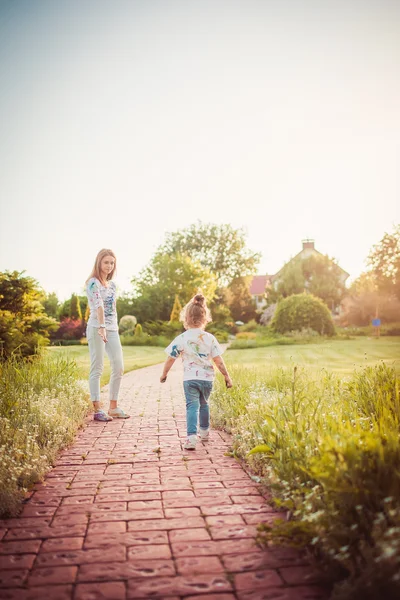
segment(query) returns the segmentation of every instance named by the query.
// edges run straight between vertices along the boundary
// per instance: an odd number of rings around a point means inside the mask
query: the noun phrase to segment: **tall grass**
[[[0,364],[0,516],[16,515],[26,492],[32,484],[40,479],[53,463],[58,451],[72,440],[89,408],[87,386],[80,383],[76,364],[69,359],[61,356],[56,358],[44,355],[28,361],[13,359]]]
[[[260,535],[265,540],[276,540],[309,545],[334,569],[335,575],[342,582],[335,587],[333,598],[359,599],[397,598],[400,591],[400,408],[399,379],[392,367],[381,364],[356,371],[347,382],[323,370],[316,381],[306,371],[278,369],[268,372],[237,369],[233,372],[235,387],[228,391],[218,384],[213,395],[212,419],[215,426],[224,428],[233,433],[234,452],[249,462],[258,474],[267,479],[276,495],[276,504],[289,510],[290,519],[272,528],[265,527]]]

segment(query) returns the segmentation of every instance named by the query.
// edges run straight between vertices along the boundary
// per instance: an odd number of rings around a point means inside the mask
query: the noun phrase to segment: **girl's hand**
[[[106,329],[104,328],[99,328],[98,331],[98,333],[102,339],[105,344],[107,342],[107,338]]]
[[[160,382],[163,383],[165,383],[167,379],[167,376],[166,375],[162,375],[160,378]]]
[[[231,379],[232,378],[228,377],[226,379],[225,377],[226,388],[232,388],[233,384]]]

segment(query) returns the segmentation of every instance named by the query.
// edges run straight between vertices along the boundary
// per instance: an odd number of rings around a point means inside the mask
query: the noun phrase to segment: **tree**
[[[339,323],[343,326],[364,326],[371,325],[372,320],[378,316],[383,324],[398,322],[400,318],[400,302],[395,295],[381,294],[376,291],[365,291],[355,295],[350,295],[344,299]]]
[[[57,323],[45,313],[41,301],[43,294],[34,278],[24,276],[22,272],[6,272],[0,273],[0,356],[3,360],[9,358],[14,351],[24,357],[35,354],[39,347],[48,344],[50,332],[57,329]]]
[[[216,278],[209,270],[196,261],[191,260],[188,256],[177,254],[162,254],[157,252],[148,266],[142,271],[138,277],[132,280],[134,288],[134,300],[133,304],[134,312],[140,322],[159,319],[165,321],[169,320],[176,294],[182,299],[184,303],[188,302],[200,289],[209,302],[213,299],[216,288]]]
[[[50,293],[45,293],[41,301],[45,312],[47,315],[55,319],[57,319],[60,304],[58,298],[55,292]]]
[[[185,229],[168,234],[164,243],[157,251],[162,254],[178,254],[190,256],[193,261],[198,262],[216,276],[219,288],[228,285],[234,278],[255,273],[261,254],[250,251],[246,246],[245,233],[243,229],[235,229],[229,224],[220,225],[199,222]]]
[[[120,319],[126,315],[136,315],[134,307],[134,300],[131,294],[127,293],[123,293],[117,297],[116,304],[117,312],[119,319]]]
[[[82,320],[82,315],[80,303],[79,298],[76,294],[72,294],[71,296],[70,303],[70,313],[69,315],[72,320]]]
[[[393,233],[389,234],[385,233],[383,237],[378,244],[374,245],[368,257],[368,263],[371,269],[377,285],[378,291],[385,294],[394,294],[400,300],[400,224],[395,226]]]
[[[376,279],[374,273],[371,271],[361,273],[359,277],[352,283],[349,289],[349,294],[353,296],[357,296],[364,293],[368,293],[377,292],[378,288]]]
[[[334,258],[330,258],[326,255],[312,255],[304,259],[300,257],[293,259],[283,267],[276,285],[268,294],[268,303],[271,304],[276,302],[280,299],[288,297],[294,294],[301,294],[305,291],[323,300],[330,309],[339,305],[345,293],[345,286],[342,280],[342,273]]]
[[[63,302],[60,306],[58,312],[58,319],[61,321],[66,318],[70,318],[77,319],[82,318],[82,315],[87,315],[88,300],[86,295],[78,295],[72,294],[70,298]],[[78,301],[80,308],[80,317],[70,316],[73,314],[77,314],[76,309],[77,308],[71,307],[71,303],[75,303]],[[73,299],[77,297],[77,301]]]
[[[175,322],[179,322],[180,320],[180,315],[182,310],[182,306],[179,300],[178,294],[177,296],[176,294],[174,304],[171,312],[170,319],[170,323]]]
[[[250,282],[248,277],[237,277],[232,282],[228,288],[227,296],[228,298],[228,306],[234,320],[236,321],[240,320],[246,323],[256,317],[256,311],[253,299],[250,293],[249,288]]]
[[[271,325],[272,330],[279,333],[284,333],[292,331],[300,331],[304,329],[311,329],[321,334],[332,336],[335,331],[331,314],[322,300],[310,294],[304,294],[293,295],[280,301],[275,312]]]

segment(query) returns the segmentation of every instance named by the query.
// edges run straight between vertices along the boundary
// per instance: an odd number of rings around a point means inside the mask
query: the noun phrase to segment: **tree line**
[[[249,291],[252,276],[257,270],[261,254],[248,249],[244,230],[225,225],[198,222],[188,228],[168,233],[148,264],[132,281],[132,290],[123,294],[117,299],[118,316],[134,315],[139,323],[178,321],[180,309],[200,288],[212,309],[214,322],[222,327],[239,320],[245,322],[259,318]],[[340,276],[340,270],[335,259],[321,255],[290,261],[282,268],[276,288],[266,289],[265,308],[283,298],[306,291],[318,297],[330,308],[334,305],[343,304],[344,324],[367,325],[376,314],[387,321],[400,320],[400,224],[390,233],[385,233],[382,239],[372,247],[368,260],[368,269],[355,280],[349,289],[345,288]],[[73,294],[67,301],[60,303],[55,293],[45,293],[34,279],[15,271],[0,273],[0,351],[4,357],[17,350],[27,356],[50,339],[78,339],[83,335],[88,315],[87,298],[83,295]]]

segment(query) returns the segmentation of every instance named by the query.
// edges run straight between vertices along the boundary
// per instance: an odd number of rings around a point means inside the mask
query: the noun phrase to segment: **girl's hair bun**
[[[205,301],[205,297],[201,294],[197,294],[194,298],[193,302],[195,303],[193,304],[199,304],[197,305],[203,306]]]

